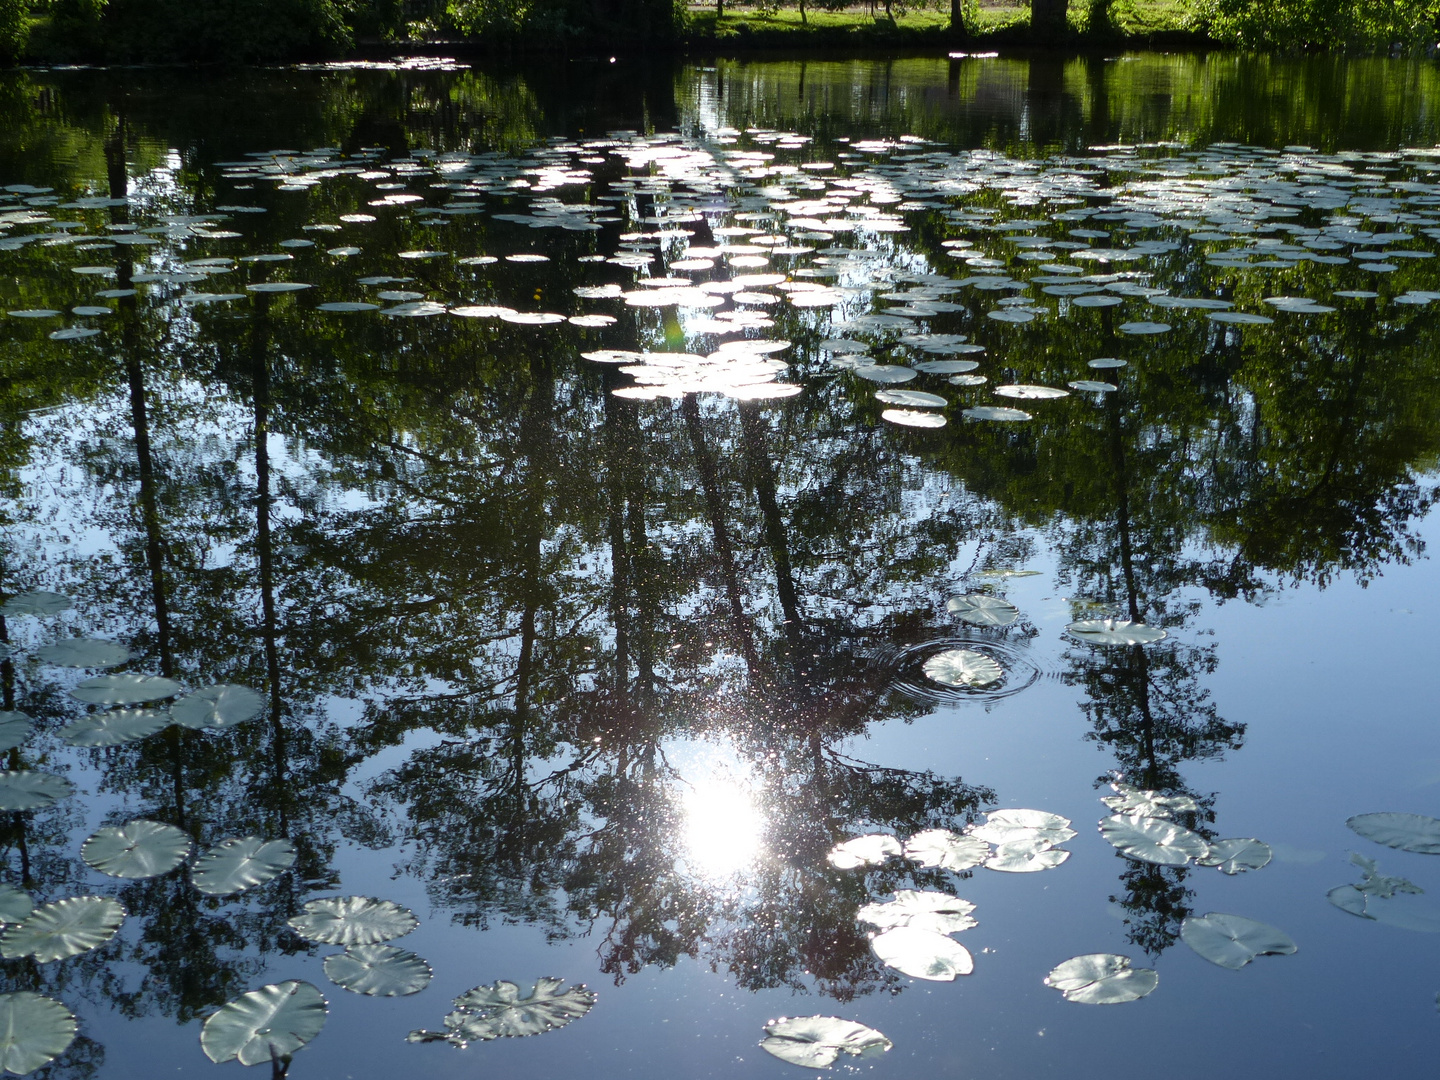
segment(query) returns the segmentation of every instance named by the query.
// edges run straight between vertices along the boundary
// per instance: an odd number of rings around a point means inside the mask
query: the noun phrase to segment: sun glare
[[[760,853],[763,817],[746,789],[731,777],[713,776],[694,782],[682,799],[683,826],[689,864],[694,871],[706,877],[715,878],[734,875],[753,863]]]

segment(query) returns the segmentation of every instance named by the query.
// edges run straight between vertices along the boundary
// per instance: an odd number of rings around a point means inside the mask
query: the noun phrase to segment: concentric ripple
[[[878,658],[877,663],[890,672],[890,686],[912,699],[941,703],[953,703],[963,701],[989,701],[1017,694],[1037,681],[1042,672],[1027,650],[1006,642],[975,636],[950,636],[931,640],[895,651]],[[931,657],[951,649],[969,649],[989,657],[1000,665],[1005,674],[998,682],[981,687],[942,685],[925,676],[923,667]]]

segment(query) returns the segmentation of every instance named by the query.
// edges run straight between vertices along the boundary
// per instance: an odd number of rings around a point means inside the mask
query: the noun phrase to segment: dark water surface
[[[0,961],[0,991],[38,990],[76,1013],[80,1036],[41,1076],[241,1075],[201,1053],[200,1023],[219,1006],[267,983],[306,979],[329,999],[328,1024],[289,1066],[294,1078],[511,1075],[671,1078],[806,1075],[759,1048],[769,1020],[831,1015],[879,1029],[894,1049],[836,1065],[880,1077],[1417,1076],[1431,1072],[1440,1031],[1440,859],[1374,844],[1345,826],[1363,812],[1440,813],[1436,565],[1427,557],[1440,432],[1440,72],[1405,62],[1139,55],[1102,59],[556,64],[531,70],[30,71],[0,81],[0,312],[0,598],[45,589],[74,599],[61,615],[4,617],[3,706],[35,720],[8,768],[67,776],[76,793],[0,826],[0,880],[45,902],[89,894],[119,899],[129,916],[110,942],[67,959]],[[47,664],[39,649],[77,634],[120,641],[134,656],[114,670],[254,688],[257,716],[213,731],[173,727],[109,748],[72,747],[76,682],[105,672]],[[995,808],[1032,808],[1072,819],[1064,864],[1030,874],[885,863],[838,870],[826,854],[853,836],[962,829]],[[184,868],[141,881],[98,874],[79,853],[93,831],[141,817],[183,828],[201,850],[227,837],[289,838],[294,868],[233,897],[202,895]],[[412,908],[421,925],[392,943],[428,960],[435,978],[413,997],[362,997],[327,980],[322,946],[286,926],[308,901],[373,896]],[[856,911],[918,887],[973,902],[973,972],[948,983],[913,979],[878,960]],[[564,1030],[455,1048],[406,1043],[477,984],[587,983],[599,1000]],[[1274,858],[1243,874],[1127,859],[1096,830],[1115,779],[1175,800],[1152,809],[1207,842],[1257,837]],[[1160,977],[1144,999],[1105,1007],[1068,1002],[1042,980],[1063,959],[1115,952]],[[1215,911],[1279,926],[1299,948],[1227,971],[1181,941],[1181,923]],[[1326,902],[1330,889],[1366,880],[1353,851],[1428,892],[1370,886],[1366,919]],[[943,686],[924,664],[957,647],[1000,664],[984,685]],[[1098,645],[1066,627],[1105,619],[1166,630],[1151,644]],[[1006,626],[974,626],[946,607],[962,594],[1002,598],[1019,611]]]

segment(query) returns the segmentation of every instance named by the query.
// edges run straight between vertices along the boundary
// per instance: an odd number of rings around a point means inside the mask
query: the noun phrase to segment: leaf
[[[998,396],[1026,400],[1044,400],[1064,398],[1070,396],[1068,391],[1040,385],[1026,384],[1010,384],[994,387],[994,393]]]
[[[1119,332],[1129,335],[1153,335],[1166,333],[1173,328],[1168,324],[1151,321],[1135,321],[1120,324],[1117,328]]]
[[[1158,975],[1153,969],[1132,969],[1130,958],[1121,955],[1100,953],[1077,956],[1057,965],[1044,980],[1046,985],[1061,991],[1067,1000],[1085,1004],[1113,1004],[1136,1000],[1151,993],[1158,984]]]
[[[994,406],[979,406],[963,410],[962,415],[969,419],[1008,422],[1026,421],[1032,418],[1030,414],[1018,409]]]
[[[947,399],[936,394],[910,390],[882,390],[875,392],[875,399],[881,403],[916,408],[942,408],[948,404]]]
[[[1181,866],[1193,859],[1203,858],[1209,849],[1205,840],[1197,834],[1165,819],[1132,814],[1107,817],[1098,824],[1103,837],[1129,859],[1162,865]]]
[[[1070,826],[1071,820],[1052,813],[1029,809],[999,809],[987,812],[985,824],[972,824],[965,829],[966,834],[996,845],[1008,844],[1020,841],[1030,841],[1038,843],[1036,850],[1064,842],[1078,835]]]
[[[208,895],[228,895],[237,893],[272,880],[294,864],[296,857],[295,849],[287,839],[266,841],[258,836],[224,839],[202,854],[191,868],[191,880],[198,890]]]
[[[905,843],[904,856],[922,866],[937,867],[958,872],[977,866],[991,855],[989,844],[976,838],[959,834],[943,829],[931,829],[915,834]]]
[[[995,855],[985,861],[985,869],[1013,873],[1037,872],[1057,867],[1066,861],[1071,854],[1068,850],[1046,846],[1038,849],[1033,842],[1019,841],[999,846]]]
[[[104,874],[125,879],[145,879],[168,873],[187,859],[192,851],[191,839],[185,832],[172,826],[154,821],[141,819],[130,821],[119,827],[102,828],[83,843],[80,856],[91,867]]]
[[[423,990],[431,981],[432,973],[429,964],[412,952],[388,945],[354,945],[344,952],[326,957],[323,964],[326,976],[342,987],[353,992],[373,996],[407,996]]]
[[[292,918],[287,923],[300,937],[313,942],[346,946],[375,944],[408,934],[418,926],[418,921],[411,911],[391,901],[358,896],[346,896],[312,900],[304,905],[303,913]]]
[[[938,429],[946,426],[947,422],[946,417],[937,413],[924,412],[911,409],[886,409],[881,412],[881,419],[902,426],[929,429]]]
[[[445,1032],[413,1030],[407,1038],[410,1042],[447,1041],[462,1049],[471,1042],[506,1037],[522,1037],[540,1034],[565,1026],[589,1012],[596,1000],[596,995],[581,983],[560,992],[565,980],[551,978],[539,978],[529,996],[521,999],[519,985],[503,979],[489,986],[479,986],[454,999],[455,1011],[445,1017]]]
[[[0,751],[13,749],[23,745],[29,738],[33,729],[33,719],[21,711],[0,711]]]
[[[871,946],[877,957],[888,966],[914,978],[932,981],[953,981],[957,976],[970,974],[973,970],[973,958],[965,947],[944,934],[911,926],[901,926],[878,934],[871,938]]]
[[[1360,836],[1391,848],[1427,854],[1440,854],[1440,819],[1416,814],[1380,812],[1351,816],[1346,823],[1349,828]]]
[[[109,706],[130,706],[172,697],[180,692],[182,686],[173,680],[161,677],[124,673],[100,676],[83,681],[70,691],[71,696],[85,703]]]
[[[0,770],[0,811],[16,812],[47,808],[63,798],[69,797],[74,791],[74,786],[68,779],[55,775],[31,770]]]
[[[996,661],[986,654],[970,649],[957,648],[943,651],[928,658],[922,666],[923,673],[932,681],[946,686],[984,688],[1002,680],[1005,672]]]
[[[79,637],[64,639],[54,644],[36,650],[36,656],[43,661],[57,666],[82,668],[99,667],[110,667],[125,663],[131,656],[130,651],[117,643],[101,639]]]
[[[66,959],[99,947],[111,939],[126,917],[125,909],[113,899],[93,896],[66,899],[39,906],[22,922],[8,927],[0,937],[0,955],[8,959],[32,955],[40,963]]]
[[[953,597],[947,602],[947,610],[968,624],[987,627],[1004,627],[1012,624],[1020,617],[1019,609],[1005,600],[985,594],[976,593]]]
[[[1273,853],[1268,844],[1252,838],[1233,838],[1211,842],[1206,856],[1196,859],[1197,865],[1217,868],[1223,873],[1231,876],[1250,870],[1260,870],[1272,860]]]
[[[31,914],[34,908],[33,901],[29,893],[9,885],[0,885],[0,923],[11,924],[22,922]]]
[[[830,1067],[842,1054],[864,1058],[877,1057],[891,1049],[893,1043],[877,1030],[855,1022],[827,1016],[776,1019],[765,1026],[766,1038],[759,1044],[766,1052],[791,1064],[817,1069]]]
[[[1191,813],[1200,811],[1200,805],[1190,796],[1165,796],[1156,791],[1140,789],[1123,781],[1115,780],[1111,786],[1117,792],[1117,796],[1102,797],[1100,801],[1117,814],[1137,814],[1143,816],[1169,818],[1173,812]]]
[[[224,728],[238,724],[261,714],[266,709],[266,699],[255,690],[242,686],[227,684],[220,684],[200,689],[172,703],[170,707],[170,714],[174,722],[180,726],[191,729]]]
[[[117,709],[89,714],[79,718],[61,729],[60,736],[68,745],[84,747],[108,747],[140,740],[162,730],[170,724],[170,714],[162,709]]]
[[[1328,891],[1327,898],[1333,905],[1353,915],[1399,928],[1422,932],[1440,932],[1440,909],[1422,901],[1412,901],[1409,897],[1423,894],[1424,889],[1404,878],[1380,873],[1374,860],[1353,853],[1350,860],[1361,868],[1365,876],[1359,884],[1341,886]]]
[[[290,980],[276,984],[268,984],[227,1003],[205,1021],[200,1038],[204,1053],[217,1064],[236,1059],[243,1065],[257,1065],[285,1059],[315,1038],[323,1028],[327,1017],[327,1002],[318,989],[309,982]]]
[[[1291,938],[1276,927],[1240,916],[1212,912],[1200,917],[1191,916],[1184,919],[1180,932],[1182,940],[1201,957],[1219,966],[1237,971],[1259,955],[1288,955],[1297,952],[1297,947]]]
[[[1077,621],[1067,626],[1068,633],[1080,640],[1092,644],[1117,645],[1145,645],[1160,641],[1169,635],[1167,631],[1138,622],[1125,620],[1103,619]]]
[[[866,904],[857,913],[857,921],[885,930],[905,926],[926,930],[940,934],[954,934],[977,925],[976,920],[970,916],[976,907],[973,903],[948,894],[936,891],[897,890],[891,902]]]
[[[39,590],[11,596],[0,607],[0,614],[10,617],[30,615],[41,616],[53,616],[73,607],[71,598],[56,593]]]
[[[850,869],[864,865],[877,865],[892,857],[899,857],[902,853],[901,843],[894,837],[887,834],[868,834],[838,844],[827,855],[827,860],[838,869]]]
[[[0,994],[0,1071],[21,1075],[36,1071],[63,1053],[73,1041],[77,1031],[76,1017],[61,1002],[29,990]]]

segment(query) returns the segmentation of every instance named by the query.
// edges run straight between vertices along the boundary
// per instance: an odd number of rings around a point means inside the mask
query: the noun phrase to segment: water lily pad
[[[1127,361],[1116,358],[1096,358],[1087,362],[1087,366],[1093,369],[1100,370],[1109,370],[1122,368],[1128,366]]]
[[[63,1003],[29,990],[0,994],[0,1072],[23,1075],[36,1071],[62,1054],[74,1040],[77,1030],[77,1019]]]
[[[1067,384],[1070,388],[1086,392],[1103,393],[1116,391],[1118,387],[1114,384],[1106,382],[1093,380],[1071,380]]]
[[[140,704],[172,697],[180,692],[181,684],[168,678],[125,673],[94,677],[83,681],[70,691],[70,695],[78,700],[91,704],[111,706],[126,706]]]
[[[1041,385],[1023,384],[1009,384],[995,387],[993,392],[998,396],[1027,400],[1043,400],[1063,398],[1069,396],[1068,391]]]
[[[217,1063],[236,1060],[245,1065],[257,1065],[283,1060],[313,1040],[323,1028],[327,1017],[327,1002],[319,990],[308,982],[291,980],[276,984],[268,984],[228,1002],[206,1020],[201,1032],[201,1046],[208,1058]]]
[[[1076,621],[1065,628],[1073,636],[1090,644],[1119,645],[1145,645],[1160,641],[1169,635],[1167,631],[1135,621],[1108,619]]]
[[[56,593],[40,590],[10,596],[0,607],[0,613],[8,617],[15,617],[28,615],[45,616],[55,615],[71,608],[73,604],[71,598]]]
[[[1382,812],[1352,816],[1346,823],[1349,828],[1360,836],[1391,848],[1427,854],[1440,854],[1440,819],[1417,814]]]
[[[1199,812],[1200,804],[1188,795],[1165,795],[1157,791],[1141,789],[1117,779],[1111,786],[1118,793],[1114,796],[1102,797],[1100,801],[1117,814],[1138,814],[1146,816],[1168,818],[1177,812],[1186,813]]]
[[[353,992],[373,996],[407,996],[423,990],[431,981],[432,971],[428,963],[414,953],[394,946],[379,944],[350,946],[345,952],[325,957],[324,964],[325,975],[338,985]]]
[[[33,719],[23,712],[0,710],[0,751],[10,750],[23,745],[29,738],[33,729]]]
[[[917,408],[942,408],[948,404],[947,399],[938,395],[918,391],[906,390],[883,390],[875,392],[876,400],[886,404]]]
[[[932,829],[916,833],[905,842],[904,853],[906,858],[922,866],[937,867],[953,871],[963,871],[979,865],[991,855],[990,845],[983,840],[944,829]]]
[[[226,728],[258,716],[266,709],[267,701],[259,692],[243,686],[228,684],[219,684],[200,689],[172,703],[170,707],[170,715],[176,724],[190,729]]]
[[[290,919],[287,924],[301,937],[313,942],[346,946],[375,944],[408,934],[418,926],[418,921],[410,910],[390,901],[358,896],[319,898],[304,904],[303,913]]]
[[[1219,966],[1237,971],[1259,955],[1288,955],[1297,952],[1297,946],[1289,936],[1274,926],[1239,916],[1212,912],[1200,917],[1192,916],[1185,918],[1180,931],[1182,940],[1201,957]]]
[[[0,811],[17,812],[46,808],[74,793],[74,786],[67,778],[52,774],[28,770],[0,770]]]
[[[1023,873],[1038,872],[1057,867],[1065,862],[1070,856],[1069,850],[1047,846],[1038,846],[1037,842],[1023,840],[999,845],[995,854],[986,860],[983,865],[986,869],[1010,873]]]
[[[875,935],[871,940],[871,946],[877,957],[886,965],[914,978],[932,981],[953,981],[957,976],[970,974],[974,968],[973,958],[966,948],[947,935],[912,926],[900,926]]]
[[[1154,970],[1132,968],[1130,958],[1117,954],[1096,953],[1074,957],[1056,966],[1044,979],[1046,985],[1061,991],[1066,1000],[1086,1004],[1109,1004],[1129,1002],[1146,996],[1158,986],[1158,975]]]
[[[8,959],[31,955],[40,963],[66,959],[99,947],[111,939],[127,916],[123,907],[113,899],[88,896],[61,900],[38,907],[22,922],[8,927],[0,937],[0,955]]]
[[[827,855],[827,860],[834,866],[841,869],[850,869],[865,865],[877,865],[892,857],[900,857],[902,853],[901,843],[894,837],[888,834],[867,834],[838,844]]]
[[[187,859],[193,849],[190,837],[178,828],[151,820],[137,819],[118,827],[102,828],[86,840],[81,849],[81,857],[91,867],[104,874],[125,879],[145,879],[168,873]]]
[[[412,1042],[447,1041],[462,1049],[471,1042],[508,1037],[523,1037],[541,1034],[563,1027],[588,1013],[596,1001],[596,995],[581,983],[562,990],[564,979],[542,978],[537,980],[531,995],[521,998],[519,985],[503,979],[489,986],[479,986],[454,999],[455,1010],[444,1018],[446,1031],[413,1030],[406,1039]]]
[[[912,368],[899,365],[872,365],[860,365],[852,369],[852,373],[861,378],[878,383],[891,384],[907,382],[916,378],[918,373]]]
[[[944,686],[983,688],[1003,680],[1004,672],[1000,664],[986,654],[970,649],[957,648],[943,651],[928,658],[921,667],[927,678]]]
[[[877,1030],[856,1022],[828,1016],[810,1016],[794,1018],[782,1018],[765,1025],[766,1038],[759,1044],[763,1050],[788,1063],[814,1069],[828,1068],[842,1055],[864,1058],[878,1057],[892,1048],[892,1042]]]
[[[967,826],[966,834],[996,845],[1030,842],[1037,845],[1037,850],[1067,841],[1077,835],[1069,819],[1056,814],[1030,809],[998,809],[987,812],[985,823]]]
[[[1004,627],[1013,624],[1020,616],[1019,608],[1000,598],[978,593],[952,597],[947,604],[947,610],[968,624],[986,627]]]
[[[364,302],[328,302],[317,305],[317,310],[329,313],[355,313],[375,311],[380,310],[381,305]]]
[[[93,747],[114,746],[143,739],[162,730],[170,724],[171,718],[165,709],[119,709],[89,714],[73,721],[60,730],[60,737],[70,746]]]
[[[940,414],[907,409],[886,409],[881,412],[881,419],[902,426],[930,429],[937,429],[946,426],[946,417]]]
[[[1268,317],[1250,313],[1226,311],[1210,312],[1206,317],[1210,320],[1218,323],[1234,325],[1270,325],[1275,321]]]
[[[1194,859],[1204,858],[1209,847],[1201,836],[1175,823],[1162,818],[1129,814],[1107,817],[1098,824],[1102,836],[1128,858],[1161,865],[1181,866]]]
[[[130,659],[131,654],[128,649],[114,642],[101,639],[83,638],[68,638],[36,650],[36,656],[44,662],[58,666],[83,668],[96,667],[111,667],[124,663]]]
[[[1074,296],[1070,301],[1073,306],[1085,308],[1100,308],[1117,306],[1125,301],[1123,297],[1097,293]]]
[[[30,894],[13,886],[0,884],[0,924],[8,925],[23,922],[34,911],[34,904]]]
[[[1021,410],[1003,407],[989,406],[982,406],[963,410],[962,415],[970,419],[1009,422],[1031,420],[1031,415]]]
[[[247,291],[258,293],[282,293],[302,291],[312,287],[309,283],[289,282],[265,282],[246,286]]]
[[[1156,335],[1168,332],[1173,328],[1168,324],[1150,321],[1136,321],[1123,323],[1117,328],[1120,332],[1129,335]]]
[[[203,853],[191,867],[191,880],[198,890],[208,895],[231,895],[270,881],[291,867],[296,859],[295,849],[288,840],[265,841],[258,836],[222,840]]]
[[[913,367],[918,371],[929,374],[942,375],[947,375],[967,373],[975,370],[979,365],[978,361],[966,360],[936,360],[915,363]]]
[[[976,905],[962,899],[939,891],[897,890],[891,902],[866,904],[857,913],[857,921],[885,930],[906,926],[941,934],[953,934],[978,925],[971,915]]]
[[[1250,870],[1260,870],[1272,860],[1273,852],[1269,845],[1252,838],[1232,838],[1212,842],[1206,855],[1196,860],[1198,865],[1217,868],[1223,873],[1231,876]]]

